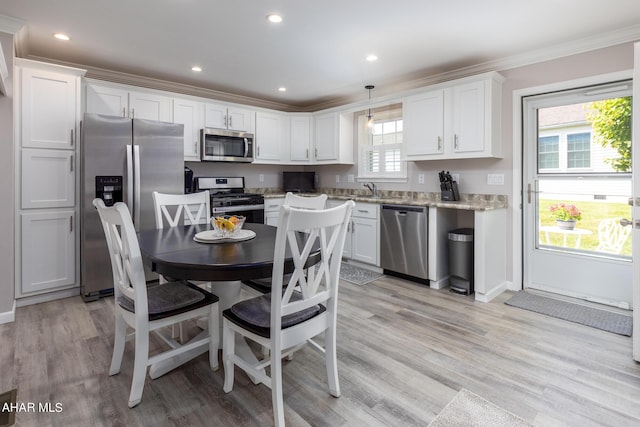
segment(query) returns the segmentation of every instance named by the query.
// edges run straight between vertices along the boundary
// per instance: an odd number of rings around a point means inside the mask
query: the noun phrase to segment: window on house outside
[[[542,169],[557,169],[559,166],[559,135],[549,136],[539,137],[539,145],[538,149],[539,161],[539,167]]]
[[[369,110],[356,113],[357,121],[359,147],[358,176],[364,179],[406,179],[406,161],[402,160],[404,154],[402,108],[400,104],[371,109],[372,119],[370,124],[368,118]]]
[[[591,136],[590,132],[570,134],[567,135],[567,168],[589,168],[591,165],[591,154],[590,150],[591,142]]]

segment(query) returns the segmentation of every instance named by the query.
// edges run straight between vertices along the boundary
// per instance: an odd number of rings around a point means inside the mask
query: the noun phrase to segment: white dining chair
[[[234,382],[234,367],[238,366],[253,378],[271,388],[275,425],[284,426],[284,412],[282,376],[282,358],[308,343],[324,356],[330,395],[340,397],[336,348],[337,302],[339,279],[339,273],[347,228],[354,205],[352,200],[335,208],[316,210],[295,208],[285,205],[281,207],[274,251],[274,261],[272,273],[272,292],[258,297],[242,301],[223,311],[223,359],[225,370],[224,392],[231,393]],[[235,353],[235,334],[239,334],[269,349],[270,357],[253,364]],[[316,256],[315,245],[319,246],[318,272],[309,281],[305,275],[305,266],[310,256]],[[288,282],[283,283],[285,253],[288,249],[291,254],[295,268]],[[324,334],[324,345],[311,339]],[[270,376],[261,370],[270,366]]]
[[[194,285],[181,282],[169,282],[161,285],[147,286],[141,254],[135,229],[127,206],[123,203],[117,203],[111,207],[106,207],[102,199],[94,199],[93,204],[97,209],[103,226],[111,262],[114,285],[115,305],[115,328],[114,345],[109,375],[114,375],[120,372],[127,337],[127,326],[134,330],[135,354],[132,382],[128,403],[131,408],[140,403],[144,387],[147,367],[159,362],[208,345],[210,366],[213,371],[218,369],[219,328],[218,323],[218,297]],[[162,328],[193,318],[198,318],[208,315],[208,332],[204,331],[187,344],[181,345],[166,334]],[[149,356],[149,335],[153,330],[171,349]],[[151,376],[155,380],[152,369]]]
[[[631,225],[624,226],[620,224],[620,220],[615,218],[609,218],[600,221],[598,227],[598,235],[599,243],[595,250],[596,251],[616,254],[620,254],[628,237],[631,233],[632,229]]]
[[[285,196],[284,205],[298,208],[316,210],[323,209],[326,207],[327,195],[323,194],[316,196],[300,196],[288,191]],[[243,288],[249,295],[254,296],[267,293],[271,291],[271,277],[242,281]],[[288,277],[285,274],[285,281]]]
[[[205,191],[188,194],[174,194],[162,193],[155,191],[152,193],[153,199],[156,225],[157,229],[161,229],[165,227],[165,222],[168,227],[174,227],[179,225],[200,224],[207,224],[211,216],[210,199],[209,190]],[[179,324],[172,328],[172,333],[173,337],[182,340],[183,336],[183,325]],[[211,291],[211,283],[203,281],[192,281],[189,282]],[[160,283],[164,283],[172,278],[165,278],[161,275],[159,278]]]

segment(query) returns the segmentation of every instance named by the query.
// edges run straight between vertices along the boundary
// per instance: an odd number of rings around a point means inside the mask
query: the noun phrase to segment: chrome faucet
[[[377,188],[375,184],[376,183],[370,182],[369,183],[365,183],[364,186],[368,188],[371,192],[373,197],[377,197]]]

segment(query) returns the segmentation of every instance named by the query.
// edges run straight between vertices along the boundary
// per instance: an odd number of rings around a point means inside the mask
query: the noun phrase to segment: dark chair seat
[[[258,335],[266,338],[270,338],[271,304],[271,293],[239,302],[235,304],[230,308],[223,311],[223,316],[230,321]],[[314,317],[327,310],[323,305],[317,305],[295,313],[282,317],[282,330],[296,325]],[[298,301],[303,298],[299,292],[294,292],[290,301]]]
[[[215,295],[192,284],[187,282],[169,282],[162,284],[154,285],[147,287],[147,292],[149,316],[150,321],[157,320],[186,312],[218,302],[219,298]],[[134,301],[121,295],[118,299],[118,304],[124,309],[130,312],[135,312],[135,308]]]
[[[261,293],[265,294],[271,292],[272,284],[272,277],[267,277],[267,278],[244,280],[241,282],[245,285]],[[284,284],[288,283],[292,275],[293,274],[285,274],[283,278]],[[284,285],[283,288],[287,288]]]

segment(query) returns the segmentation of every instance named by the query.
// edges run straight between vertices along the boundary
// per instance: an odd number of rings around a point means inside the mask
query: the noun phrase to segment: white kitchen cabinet
[[[281,163],[285,154],[284,148],[288,147],[289,125],[289,117],[285,114],[258,111],[256,114],[254,153],[255,162],[260,163]]]
[[[239,107],[221,104],[205,103],[205,126],[208,128],[213,128],[233,130],[253,133],[253,121],[254,111]]]
[[[285,197],[278,197],[276,198],[266,198],[264,202],[265,210],[264,216],[265,220],[265,224],[273,226],[277,226],[279,216],[280,208],[284,203]]]
[[[200,161],[200,131],[203,127],[204,113],[204,104],[195,100],[176,98],[172,98],[172,123],[179,123],[184,125],[184,161]]]
[[[21,146],[28,147],[64,149],[73,149],[75,144],[76,134],[78,77],[60,72],[53,72],[36,68],[23,67],[20,74],[20,89],[21,105],[20,114]]]
[[[68,150],[51,150],[23,148],[21,152],[21,209],[65,207],[73,207],[75,203],[75,158],[74,151]]]
[[[90,82],[86,87],[86,112],[91,113],[125,117],[136,118],[167,122],[171,122],[171,101],[170,97],[160,93],[153,92],[137,91],[127,86],[115,85],[105,85],[98,83]]]
[[[300,115],[292,114],[290,117],[290,159],[292,163],[309,163],[311,160],[312,138],[312,117],[309,115]]]
[[[408,158],[415,156],[426,156],[441,157],[444,153],[443,139],[444,137],[444,90],[442,89],[417,95],[405,99],[403,106],[404,136],[406,147],[406,154]]]
[[[314,125],[315,129],[314,150],[314,162],[319,163],[344,164],[353,164],[353,113],[347,113],[343,114],[336,112],[324,113],[315,116]]]
[[[73,209],[54,212],[33,211],[21,214],[21,234],[19,238],[21,242],[20,261],[21,281],[20,294],[24,295],[71,286],[75,285],[75,215]]]
[[[405,98],[403,102],[403,118],[407,160],[422,160],[464,158],[502,157],[500,126],[501,85],[504,78],[497,73],[494,72],[443,84],[431,90]]]
[[[17,125],[14,139],[16,168],[15,175],[17,204],[14,217],[16,233],[14,247],[16,271],[15,280],[15,296],[21,298],[41,294],[59,295],[58,291],[72,292],[76,286],[77,242],[75,217],[77,208],[76,190],[78,183],[76,178],[78,145],[76,140],[81,116],[81,80],[85,70],[17,58],[15,63],[17,75],[15,100]]]
[[[379,266],[379,255],[380,249],[379,234],[379,205],[374,203],[368,203],[356,202],[347,231],[343,253],[343,258],[373,265]],[[345,202],[341,200],[330,200],[326,203],[328,208],[337,207]]]

